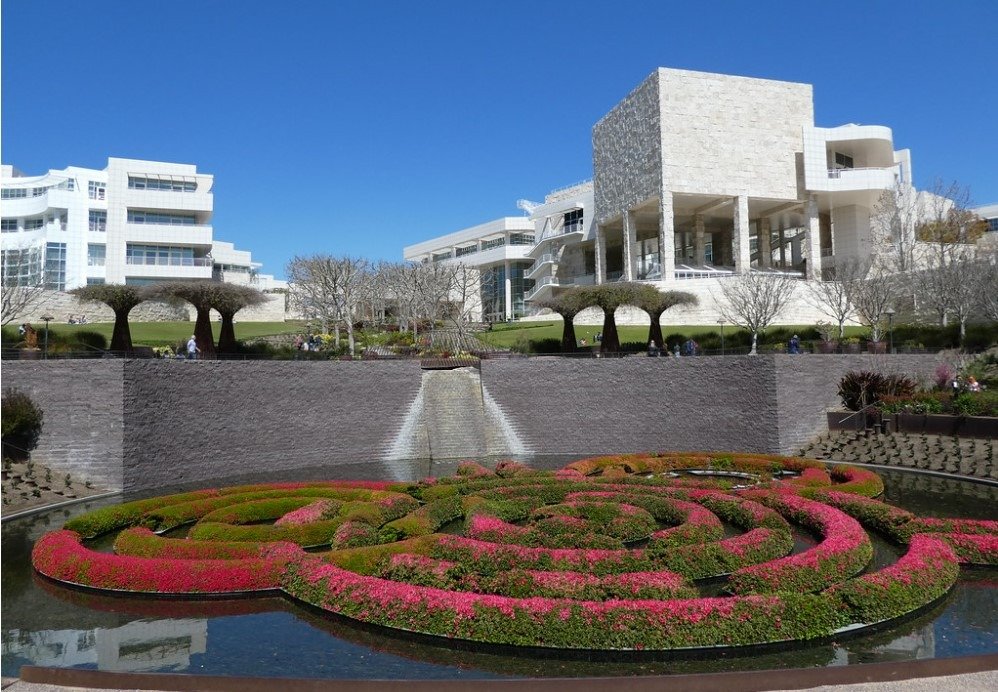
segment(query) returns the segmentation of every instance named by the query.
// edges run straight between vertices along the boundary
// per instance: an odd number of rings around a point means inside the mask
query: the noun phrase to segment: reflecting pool
[[[824,666],[955,656],[998,652],[998,569],[963,569],[954,591],[926,611],[881,630],[805,646],[714,652],[708,657],[681,657],[669,653],[611,654],[525,650],[448,642],[359,624],[280,598],[189,600],[107,595],[63,588],[35,574],[30,565],[31,544],[43,534],[59,527],[69,518],[100,506],[137,498],[116,496],[3,523],[2,543],[2,674],[15,677],[23,664],[134,672],[184,672],[200,674],[330,678],[431,678],[472,679],[514,676],[589,676],[661,674]],[[923,516],[998,519],[998,486],[878,469],[887,487],[883,500]],[[257,475],[218,480],[218,486],[261,480],[374,479],[408,480],[453,473],[457,465],[416,461],[350,465],[311,469],[278,478]],[[558,468],[572,459],[549,457],[524,460],[537,468]]]

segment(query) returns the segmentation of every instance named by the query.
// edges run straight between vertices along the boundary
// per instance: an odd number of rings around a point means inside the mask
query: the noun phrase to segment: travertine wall
[[[659,197],[661,189],[661,139],[659,103],[659,79],[657,72],[652,74],[596,124],[593,129],[593,160],[596,221],[602,224],[652,197]]]
[[[665,187],[674,192],[725,195],[743,195],[773,199],[798,199],[795,154],[803,149],[802,133],[804,127],[813,125],[812,85],[727,75],[661,68],[656,72],[659,80],[662,167]]]

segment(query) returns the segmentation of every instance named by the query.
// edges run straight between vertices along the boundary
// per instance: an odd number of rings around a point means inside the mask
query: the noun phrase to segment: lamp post
[[[44,345],[44,359],[48,359],[48,344],[49,322],[55,318],[47,313],[40,318],[45,322]]]
[[[893,329],[893,322],[895,313],[895,309],[891,307],[884,311],[887,316],[889,323],[889,352],[894,354]]]
[[[717,322],[720,328],[721,348],[721,355],[724,356],[725,352],[724,331],[723,330],[725,322],[725,318],[718,318]]]

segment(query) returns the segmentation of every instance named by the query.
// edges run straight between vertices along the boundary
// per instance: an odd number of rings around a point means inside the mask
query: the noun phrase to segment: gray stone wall
[[[660,128],[659,97],[659,81],[657,72],[651,75],[594,126],[592,138],[593,142],[594,196],[598,224],[619,216],[624,211],[661,194],[662,177],[662,140]]]
[[[89,480],[99,486],[115,489],[123,488],[122,451],[123,427],[123,379],[124,361],[119,360],[40,361],[3,361],[3,387],[19,387],[28,394],[44,413],[42,436],[32,458],[60,473],[69,473],[78,479]]]

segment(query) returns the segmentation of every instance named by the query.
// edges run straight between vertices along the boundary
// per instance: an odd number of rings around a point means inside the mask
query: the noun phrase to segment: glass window
[[[498,238],[482,241],[481,247],[482,251],[488,250],[497,247],[506,245],[506,237],[500,237]]]
[[[195,225],[196,219],[195,215],[163,213],[129,209],[127,213],[127,223],[142,224],[188,225]]]
[[[164,179],[152,177],[128,176],[128,187],[131,189],[150,190],[169,191],[192,192],[196,191],[197,187],[196,181],[191,180],[166,178]]]
[[[88,194],[90,199],[102,200],[106,199],[106,183],[98,181],[88,181]]]
[[[535,242],[535,238],[533,234],[525,233],[511,233],[509,241],[510,245],[533,245]]]
[[[87,277],[87,285],[104,285],[106,281],[104,277]]]
[[[107,212],[104,210],[97,210],[91,209],[89,212],[89,230],[93,232],[106,232],[107,216]]]
[[[62,291],[65,291],[66,263],[66,243],[47,243],[46,248],[44,285],[46,289]]]
[[[0,221],[0,230],[4,233],[18,232],[18,220],[15,218],[7,218]]]
[[[34,230],[38,230],[44,227],[45,223],[44,218],[37,218],[33,219],[25,219],[24,223],[24,227],[26,231]]]
[[[583,230],[584,214],[582,209],[576,209],[565,213],[564,217],[563,232],[565,233],[569,233]]]
[[[34,248],[2,250],[0,254],[0,280],[4,287],[15,286],[37,286],[41,281],[41,247],[32,247]]]
[[[162,246],[131,244],[126,244],[126,264],[141,265],[182,266],[207,266],[210,261],[204,258],[195,258],[193,248],[178,246]]]
[[[27,195],[27,190],[24,188],[5,188],[0,191],[0,198],[5,199],[10,199],[25,198]]]
[[[106,260],[106,244],[88,244],[88,266],[105,266]]]
[[[846,168],[850,169],[854,168],[854,158],[851,156],[837,152],[835,154],[835,160],[836,168]]]

